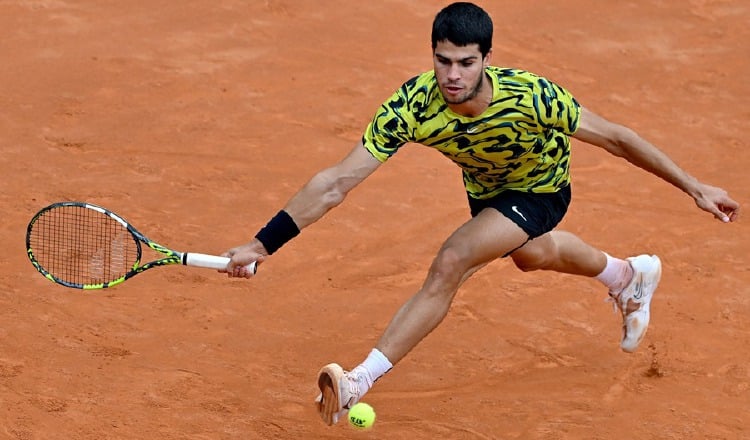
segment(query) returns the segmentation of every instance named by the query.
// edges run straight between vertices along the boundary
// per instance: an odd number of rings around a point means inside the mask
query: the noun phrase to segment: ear
[[[485,57],[484,56],[483,63],[483,67],[487,67],[490,66],[491,62],[492,54],[492,49],[490,49]]]

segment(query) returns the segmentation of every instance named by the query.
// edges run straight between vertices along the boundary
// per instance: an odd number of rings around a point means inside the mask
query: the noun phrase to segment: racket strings
[[[139,258],[139,251],[137,243],[125,226],[116,220],[105,214],[88,208],[76,206],[62,206],[50,210],[40,216],[36,221],[31,231],[31,246],[37,262],[51,275],[66,282],[85,285],[103,283],[119,279],[135,266]]]

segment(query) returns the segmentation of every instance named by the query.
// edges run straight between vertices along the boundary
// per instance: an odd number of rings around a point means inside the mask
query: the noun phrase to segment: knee
[[[552,258],[550,254],[543,252],[523,252],[525,253],[512,254],[513,261],[517,268],[524,272],[528,272],[545,269],[551,264]]]
[[[454,284],[458,285],[468,268],[466,261],[459,250],[453,247],[443,247],[440,251],[433,262],[430,269],[429,278],[433,281],[440,285],[449,286]]]

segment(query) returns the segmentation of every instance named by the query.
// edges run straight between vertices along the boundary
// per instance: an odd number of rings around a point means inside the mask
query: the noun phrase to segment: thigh
[[[514,222],[495,209],[484,209],[456,230],[446,241],[440,251],[449,250],[457,255],[468,269],[485,264],[493,260],[507,255],[527,242],[529,235]]]

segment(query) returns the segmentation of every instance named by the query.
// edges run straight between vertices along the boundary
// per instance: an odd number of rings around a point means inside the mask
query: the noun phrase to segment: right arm
[[[319,220],[331,209],[341,204],[348,193],[378,168],[381,164],[359,141],[349,154],[337,164],[319,172],[298,192],[292,197],[284,208],[294,220],[300,230]]]
[[[377,169],[381,164],[363,145],[361,140],[343,160],[333,166],[320,171],[307,182],[289,201],[283,209],[292,219],[300,231],[323,217],[328,211],[342,203],[348,193]],[[225,272],[231,277],[248,277],[253,276],[243,268],[254,261],[261,263],[269,253],[259,240],[255,238],[248,243],[231,249],[222,255],[232,258]]]

